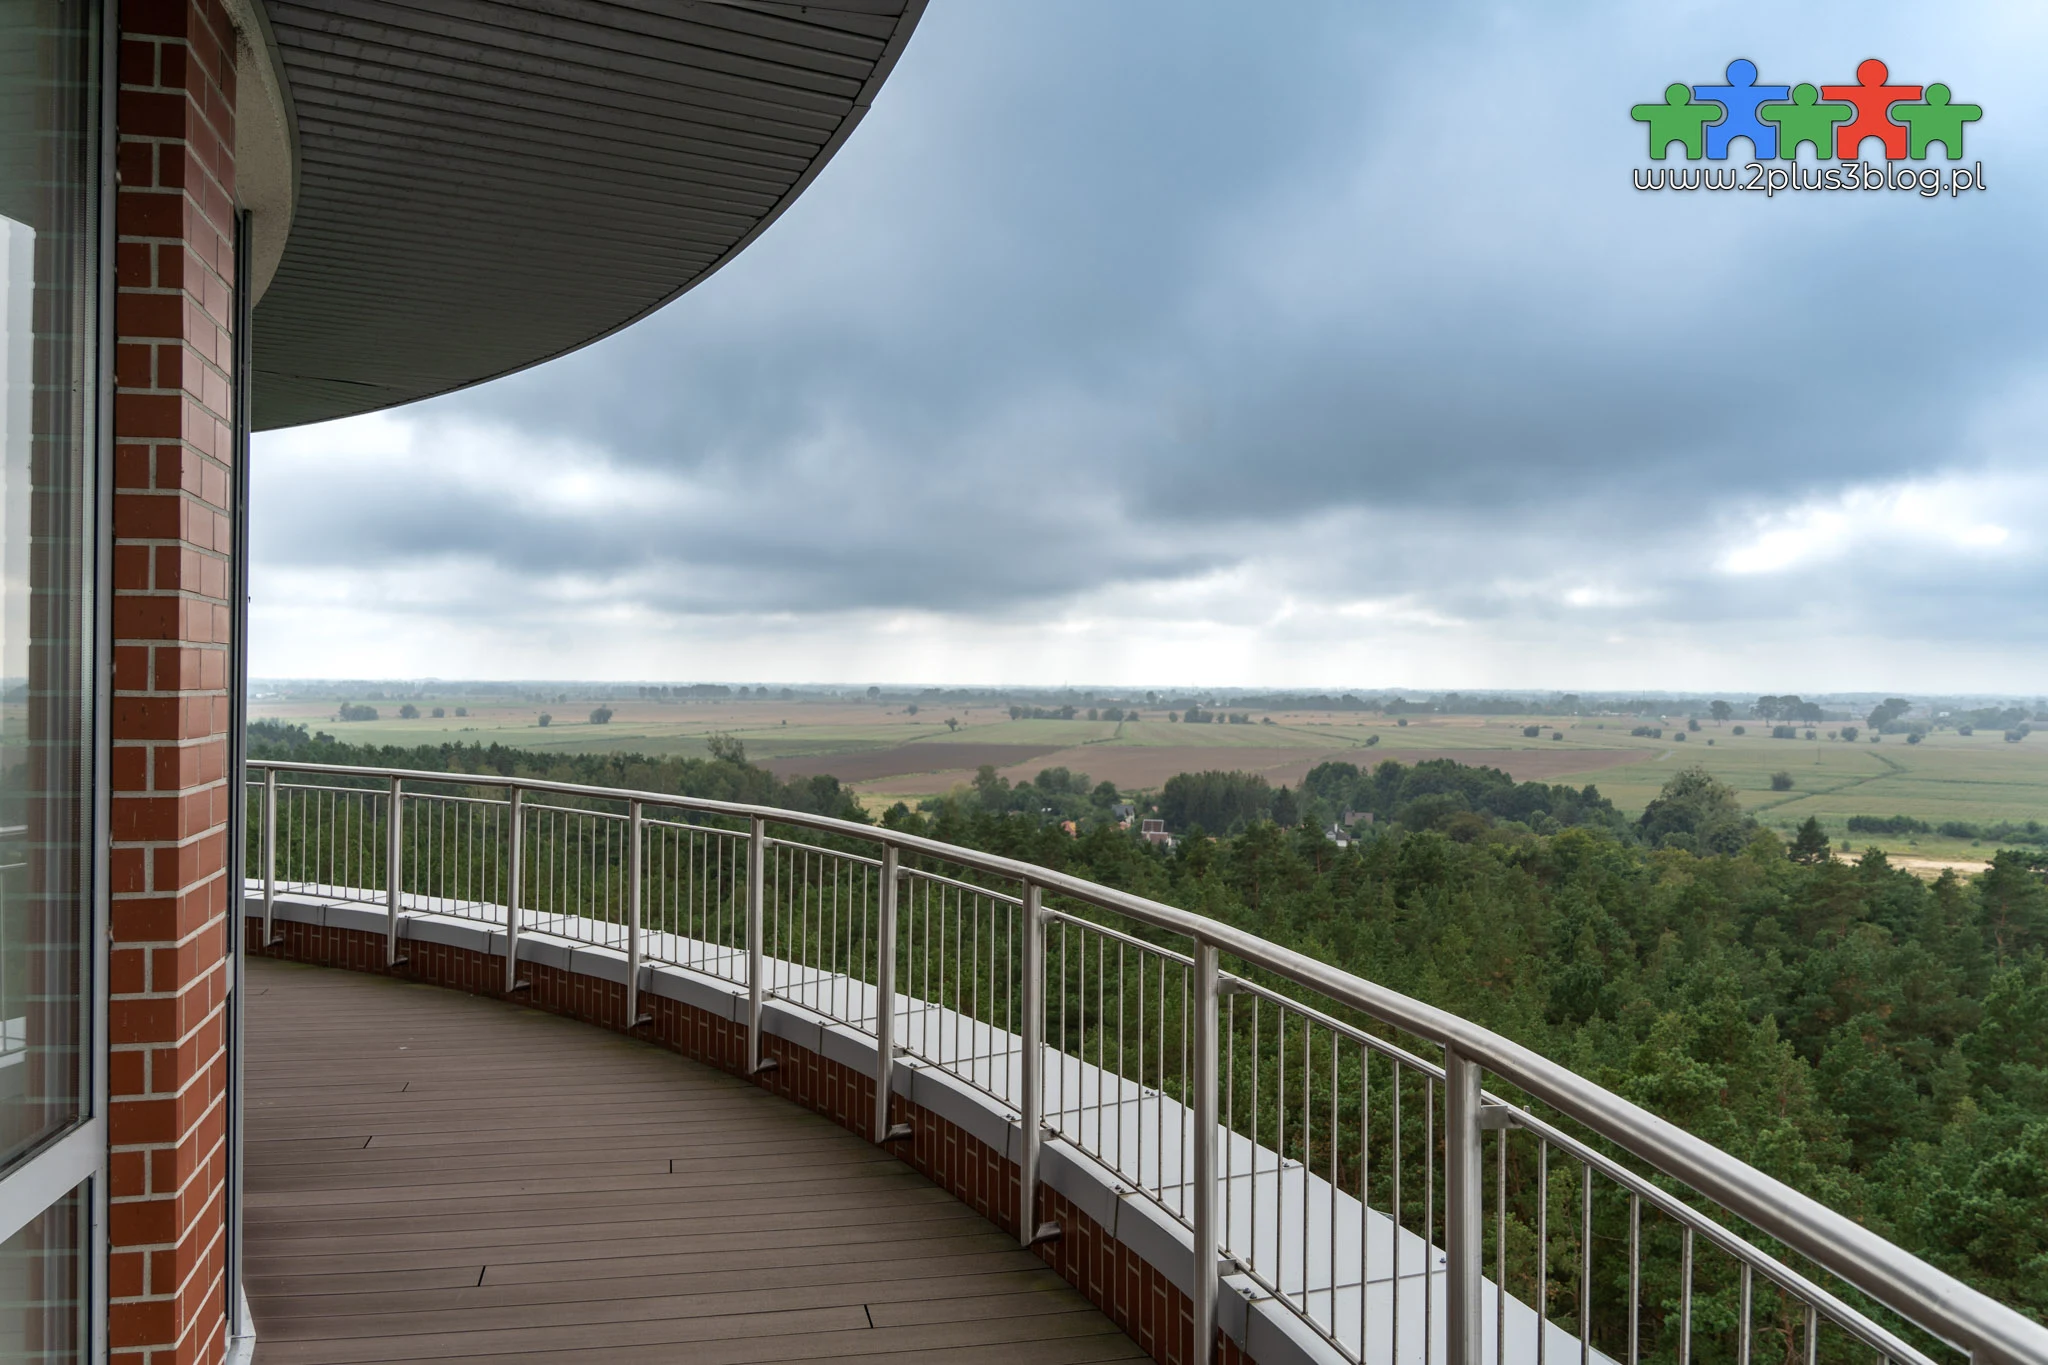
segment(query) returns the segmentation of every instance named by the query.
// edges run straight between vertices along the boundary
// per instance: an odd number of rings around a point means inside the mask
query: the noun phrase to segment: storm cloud
[[[2041,320],[2044,96],[2030,69],[2045,23],[2031,7],[1782,6],[1274,7],[936,1],[866,123],[803,198],[737,261],[657,316],[562,361],[405,410],[259,438],[255,476],[257,672],[513,674],[1362,685],[2036,688],[2043,658],[2048,328]],[[1645,138],[1627,108],[1749,56],[1767,82],[1844,81],[1866,55],[1986,109],[1966,137],[1984,192],[1638,193]]]

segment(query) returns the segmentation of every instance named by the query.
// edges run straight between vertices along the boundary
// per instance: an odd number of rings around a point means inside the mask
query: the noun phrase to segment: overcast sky
[[[2033,5],[1455,5],[936,0],[864,124],[806,194],[741,257],[665,311],[594,347],[509,379],[393,412],[258,437],[254,470],[253,669],[258,676],[576,677],[621,679],[2042,692],[2048,675],[2048,326],[2043,307],[2048,91],[2037,75],[2048,11]],[[1985,112],[1965,138],[1989,188],[1951,196],[1636,192],[1648,140],[1628,109],[1750,57],[1767,83],[1844,82],[1873,54],[1903,83],[1943,82]]]

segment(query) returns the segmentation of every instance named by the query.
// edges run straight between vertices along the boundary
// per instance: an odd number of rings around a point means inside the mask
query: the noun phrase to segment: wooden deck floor
[[[907,1167],[829,1122],[720,1072],[572,1021],[455,992],[342,971],[256,960],[249,963],[246,1285],[259,1334],[258,1363],[443,1360],[767,1362],[845,1358],[940,1362],[1073,1362],[1145,1359],[1132,1340],[1011,1239]]]

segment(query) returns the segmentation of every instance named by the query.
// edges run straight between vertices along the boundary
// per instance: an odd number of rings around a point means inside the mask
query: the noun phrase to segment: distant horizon
[[[1848,689],[1680,688],[1520,687],[1423,687],[1404,685],[1350,685],[1266,687],[1178,682],[1128,683],[1082,682],[1055,685],[999,682],[972,683],[880,680],[797,681],[772,678],[477,678],[406,676],[281,675],[249,678],[249,688],[268,687],[456,687],[587,689],[665,687],[785,688],[815,693],[863,694],[870,687],[879,688],[885,699],[916,700],[922,694],[1073,695],[1128,700],[1130,694],[1148,692],[1179,697],[1357,698],[1362,701],[1395,698],[1415,702],[1449,697],[1553,700],[1572,697],[1595,701],[1619,699],[1687,700],[1697,698],[1741,699],[1794,694],[1816,700],[1914,699],[2048,702],[2042,693],[1891,688]]]

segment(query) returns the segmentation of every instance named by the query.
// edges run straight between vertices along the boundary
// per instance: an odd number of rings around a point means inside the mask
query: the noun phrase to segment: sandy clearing
[[[1943,871],[1953,870],[1961,877],[1967,878],[1989,870],[1989,861],[1942,859],[1887,854],[1888,859],[1892,866],[1928,880],[1937,880]]]

